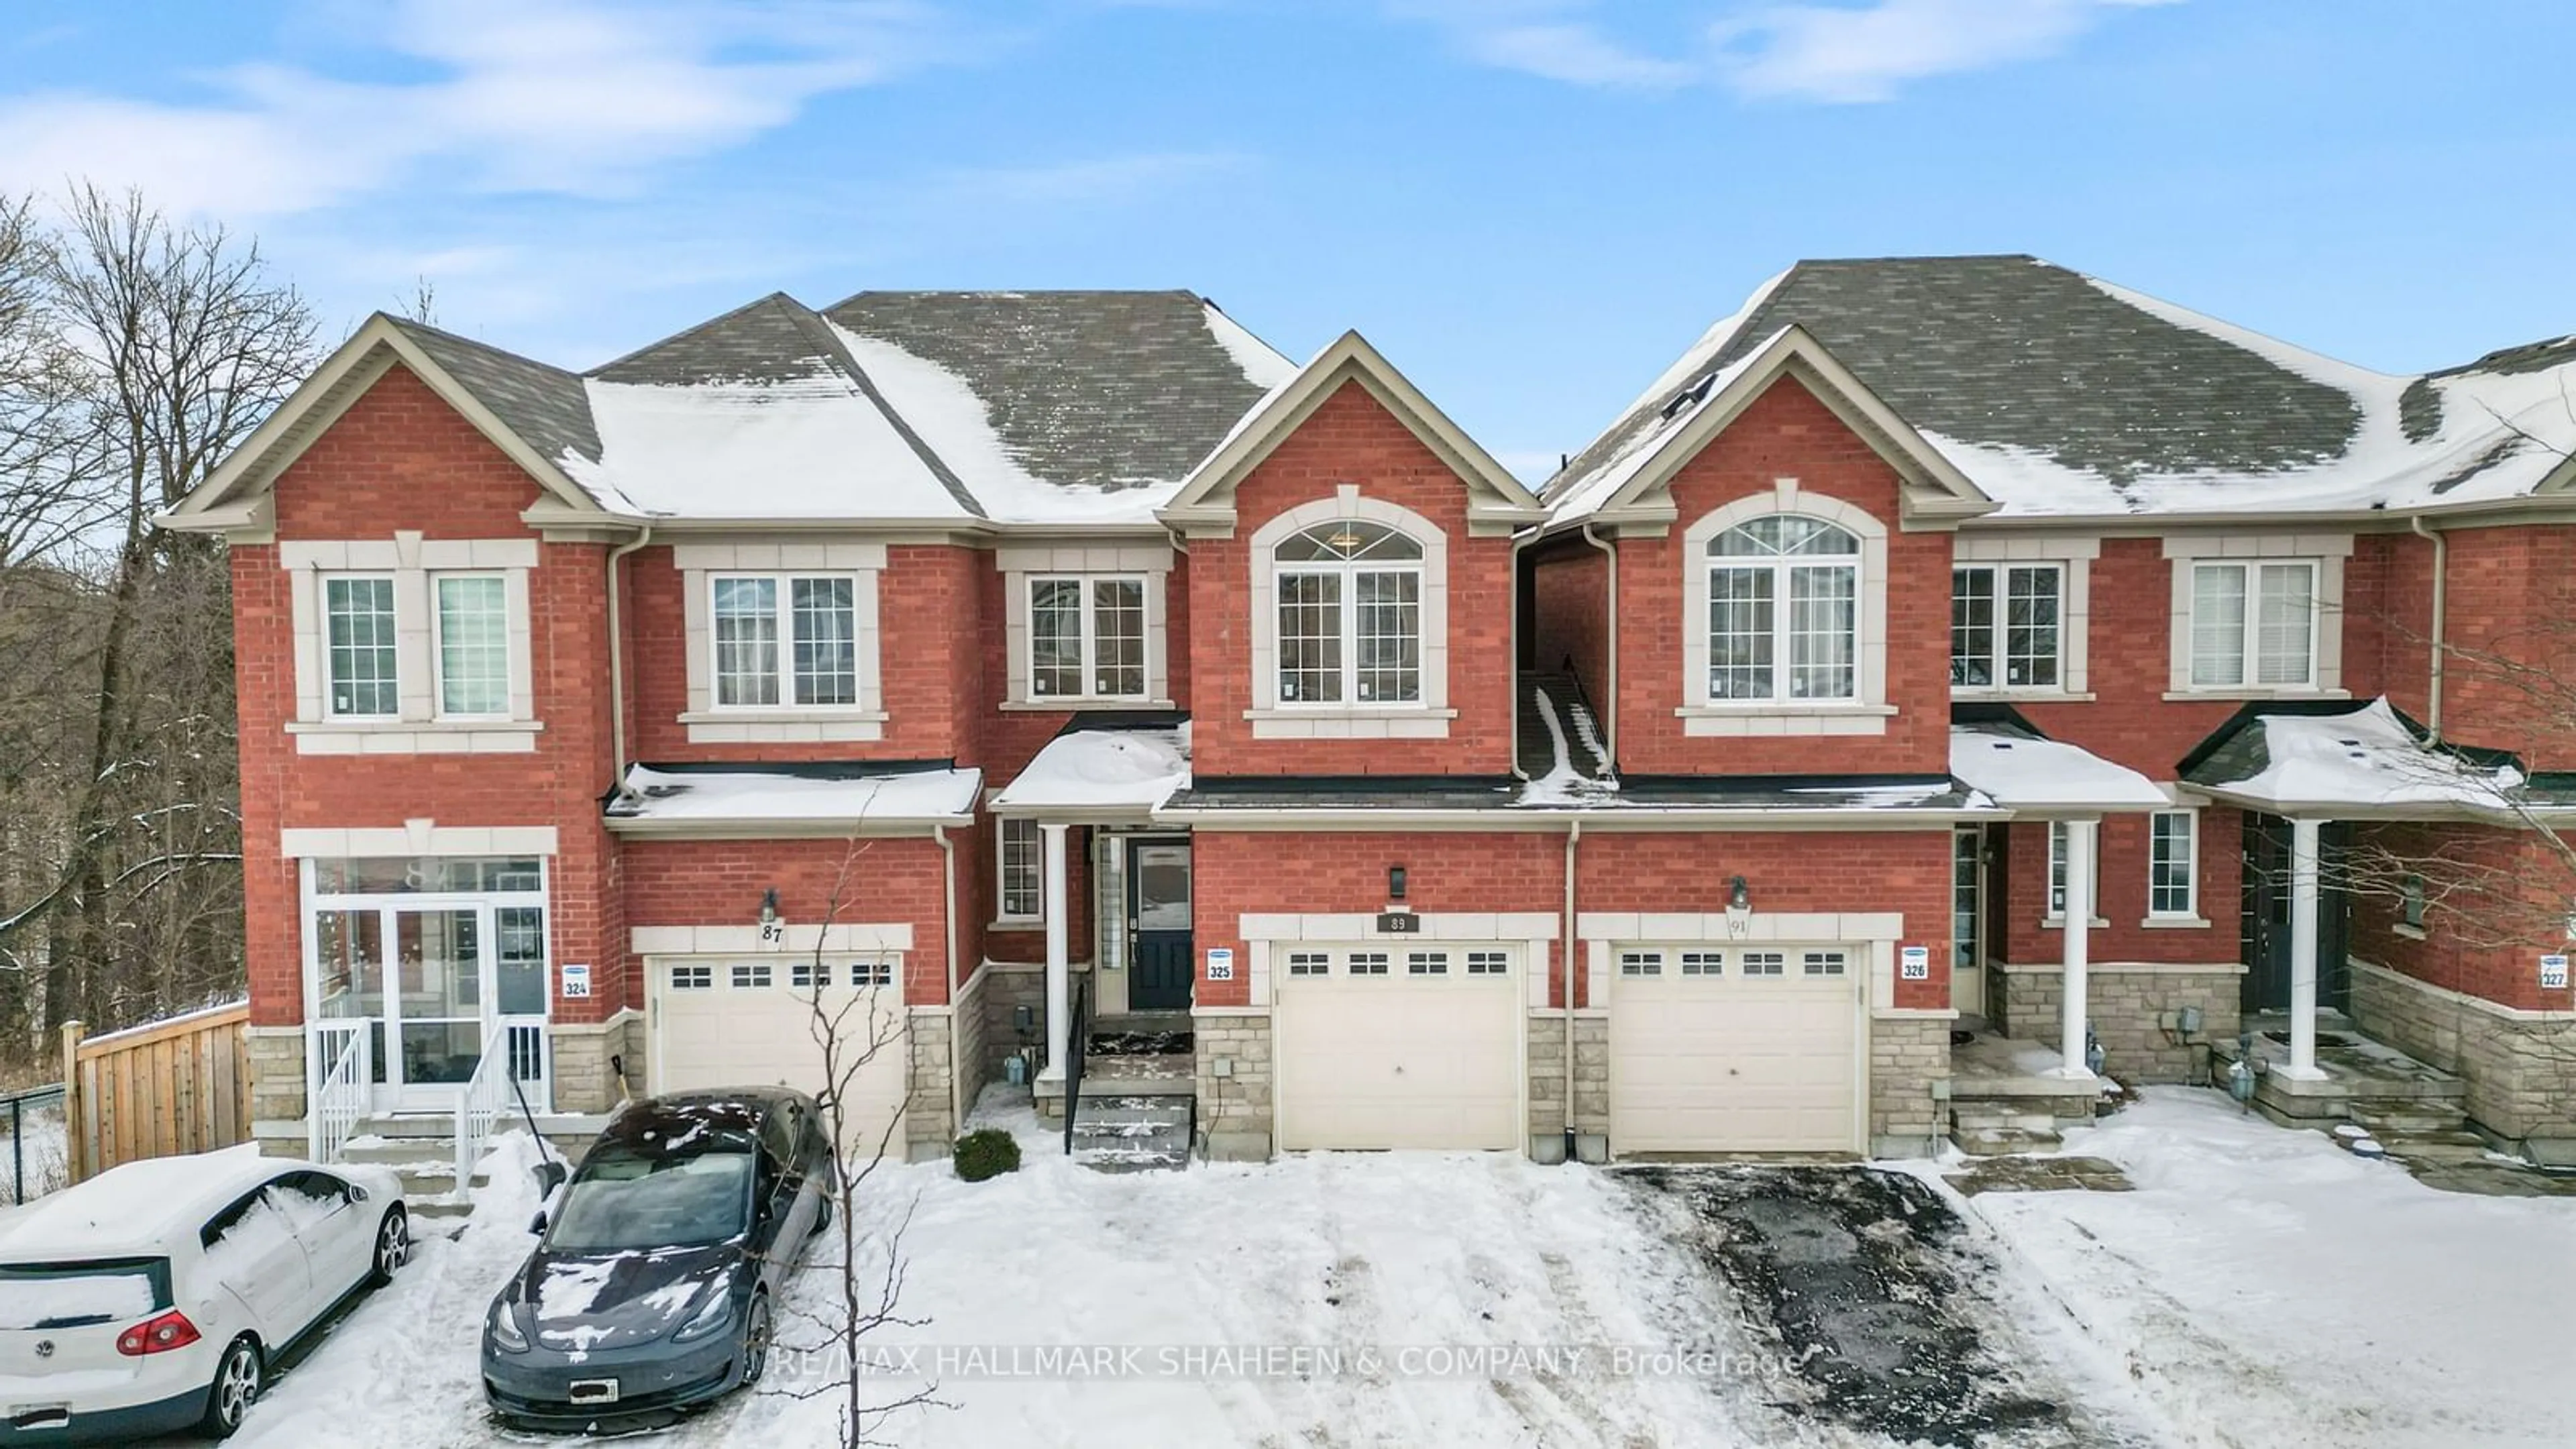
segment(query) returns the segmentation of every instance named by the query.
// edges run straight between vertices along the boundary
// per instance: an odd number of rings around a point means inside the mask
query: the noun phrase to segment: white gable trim
[[[1326,347],[1293,378],[1257,402],[1225,440],[1189,474],[1170,503],[1156,514],[1164,523],[1192,534],[1230,535],[1235,522],[1233,498],[1237,485],[1346,382],[1357,382],[1468,485],[1470,532],[1503,532],[1545,519],[1546,510],[1536,497],[1439,409],[1355,330]]]
[[[1784,376],[1797,379],[1901,475],[1900,510],[1904,525],[1941,528],[1994,511],[1994,501],[1800,326],[1783,329],[1735,369],[1735,374],[1691,421],[1654,446],[1652,455],[1631,478],[1585,517],[1597,523],[1637,522],[1657,526],[1669,525],[1676,517],[1667,486],[1682,467]]]
[[[252,501],[267,496],[279,476],[397,363],[409,369],[539,484],[562,507],[590,517],[609,517],[594,498],[530,446],[424,352],[396,323],[380,312],[366,322],[200,486],[156,521],[174,530],[201,532],[239,531]]]

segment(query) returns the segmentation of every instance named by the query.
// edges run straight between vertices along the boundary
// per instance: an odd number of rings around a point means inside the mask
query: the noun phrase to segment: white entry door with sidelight
[[[537,858],[425,858],[308,861],[304,942],[309,1020],[321,1025],[362,1021],[375,1111],[447,1111],[481,1064],[487,1046],[508,1051],[507,1069],[524,1085],[532,1109],[547,1109],[546,1023],[550,992],[542,863]]]

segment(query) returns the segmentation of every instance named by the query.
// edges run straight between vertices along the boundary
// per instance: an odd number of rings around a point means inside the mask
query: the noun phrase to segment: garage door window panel
[[[1351,953],[1348,959],[1348,973],[1354,977],[1383,977],[1389,974],[1390,956],[1384,952]]]
[[[1742,955],[1740,974],[1748,978],[1779,978],[1785,975],[1786,954],[1782,952],[1747,952]]]
[[[1648,977],[1661,976],[1663,969],[1663,954],[1658,951],[1628,951],[1620,953],[1619,964],[1620,974],[1625,977]]]
[[[1680,974],[1687,977],[1716,977],[1723,974],[1723,952],[1684,951],[1680,955]]]

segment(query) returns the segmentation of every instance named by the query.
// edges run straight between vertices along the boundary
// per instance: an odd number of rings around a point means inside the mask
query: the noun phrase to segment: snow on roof
[[[1953,726],[1949,767],[1953,776],[2008,809],[2034,811],[2061,810],[2151,810],[2171,805],[2168,795],[2144,774],[2100,757],[2073,744],[2019,733],[1968,726]]]
[[[1300,369],[1296,363],[1260,339],[1209,301],[1203,304],[1203,321],[1219,345],[1251,384],[1267,389],[1276,387],[1293,378]]]
[[[2451,806],[2490,810],[2505,809],[2525,776],[2510,764],[2481,764],[2445,750],[2427,748],[2382,697],[2343,715],[2260,715],[2263,768],[2244,779],[2204,783],[2231,796],[2285,806],[2372,807]]]
[[[822,774],[809,771],[759,768],[674,770],[639,764],[631,767],[605,812],[612,826],[678,827],[740,825],[947,823],[970,820],[982,775],[978,769],[939,768]]]
[[[1704,384],[1679,397],[1651,423],[1643,427],[1584,472],[1564,479],[1551,490],[1551,520],[1559,521],[1584,517],[1608,502],[1661,452],[1665,444],[1686,428],[1727,388],[1757,363],[1787,329],[1783,328],[1769,335],[1751,351],[1705,378]]]
[[[50,1257],[111,1255],[122,1250],[152,1250],[157,1240],[196,1211],[246,1191],[276,1173],[293,1169],[292,1162],[260,1156],[255,1143],[215,1152],[155,1158],[125,1164],[43,1198],[0,1225],[0,1260],[40,1261]]]
[[[991,803],[998,812],[1026,814],[1052,812],[1156,809],[1191,782],[1190,725],[1185,720],[1174,727],[1076,730],[1053,738]]]
[[[596,462],[569,450],[560,461],[567,475],[611,505],[664,517],[813,519],[854,517],[944,521],[972,517],[881,409],[846,376],[822,369],[799,379],[681,385],[584,381],[602,450]]]

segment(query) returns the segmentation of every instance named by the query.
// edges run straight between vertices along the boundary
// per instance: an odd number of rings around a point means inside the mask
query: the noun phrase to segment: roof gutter
[[[2421,514],[2409,518],[2412,532],[2431,541],[2434,553],[2431,604],[2427,714],[2428,742],[2437,743],[2442,739],[2446,651],[2447,577],[2447,537],[2441,530],[2429,528]]]
[[[1619,712],[1619,559],[1615,546],[1595,535],[1593,521],[1585,520],[1579,533],[1586,543],[1604,554],[1606,561],[1606,674],[1604,707],[1595,706],[1602,722],[1604,762],[1616,774]]]

